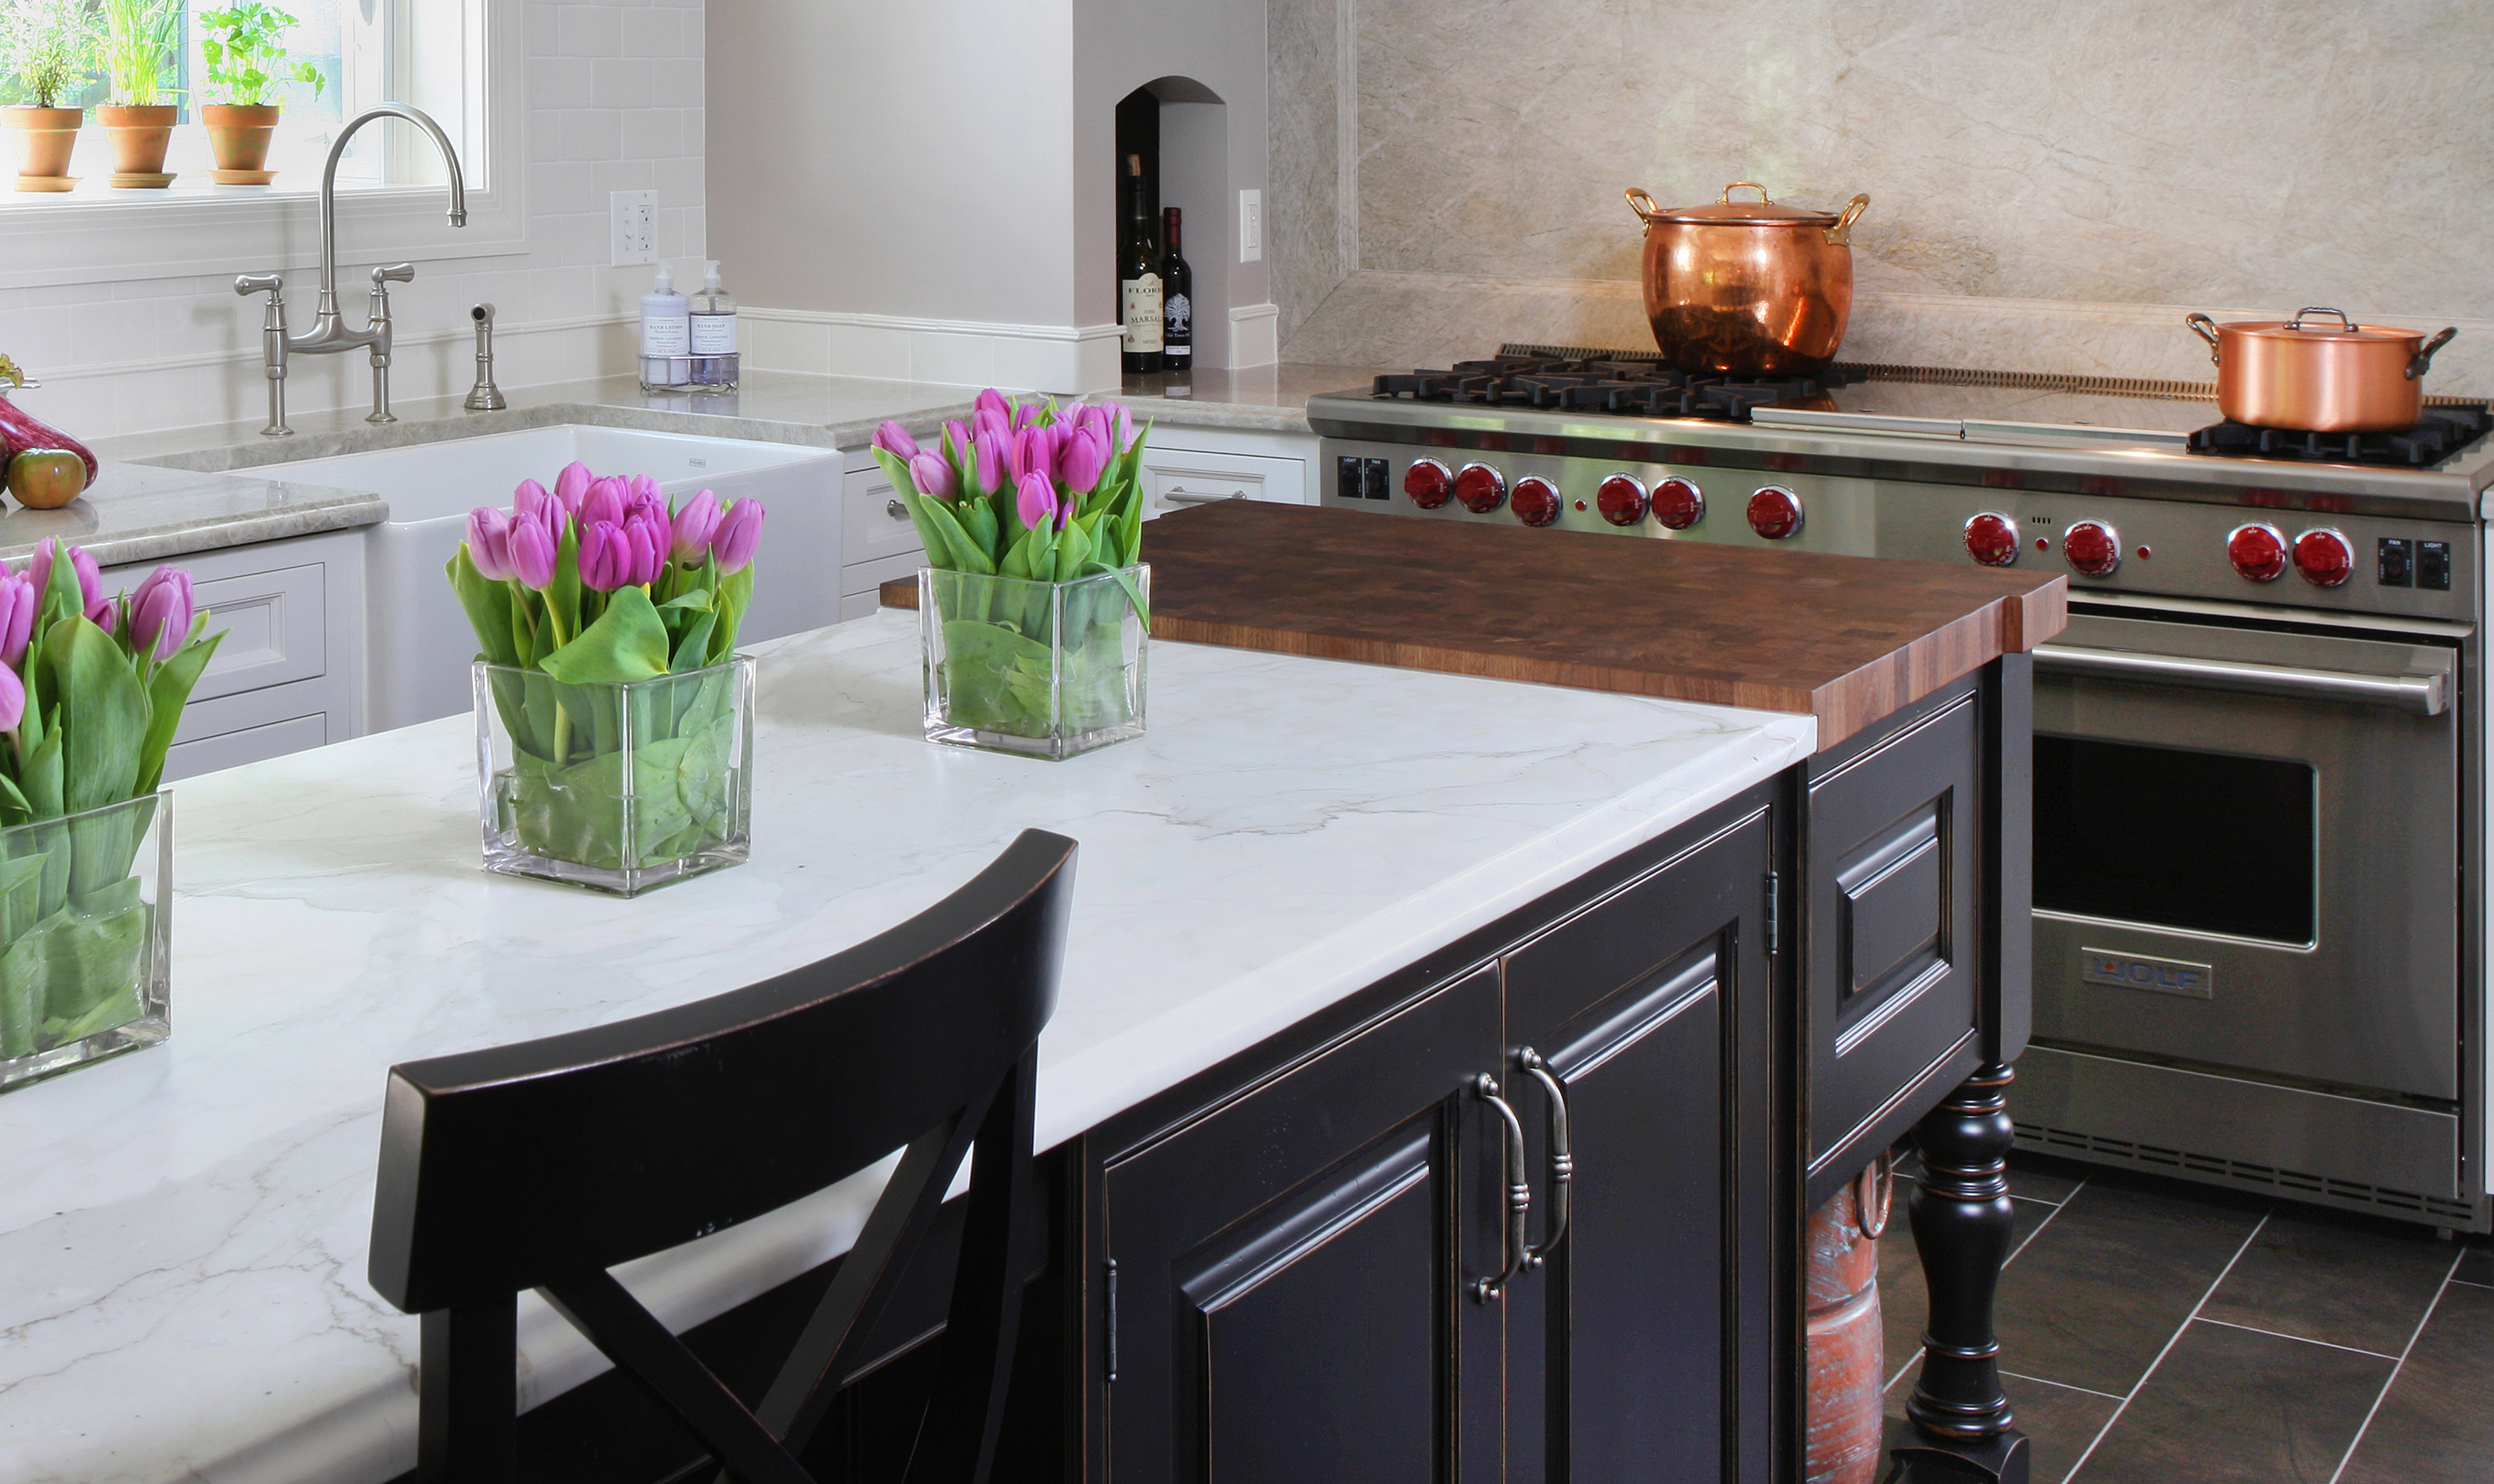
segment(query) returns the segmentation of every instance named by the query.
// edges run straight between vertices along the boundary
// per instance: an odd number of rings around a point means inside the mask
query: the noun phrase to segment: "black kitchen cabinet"
[[[1773,809],[1763,799],[1661,852],[1665,859],[1511,937],[1509,945],[1287,1069],[1103,1162],[1095,1261],[1101,1296],[1101,1479],[1174,1484],[1727,1477],[1731,1458],[1765,1460],[1771,1446],[1772,1278],[1739,1273],[1744,1246],[1771,1251],[1768,1180],[1735,1181],[1744,1137],[1762,1169],[1773,1157],[1765,1116],[1772,979],[1763,925],[1775,849]],[[1566,1239],[1554,1242],[1553,1115],[1563,1098],[1573,1149]],[[1505,1228],[1510,1178],[1532,1191],[1526,1256]],[[1523,1167],[1515,1169],[1501,1103],[1521,1120]],[[1561,1090],[1554,1098],[1520,1061],[1536,1052]]]

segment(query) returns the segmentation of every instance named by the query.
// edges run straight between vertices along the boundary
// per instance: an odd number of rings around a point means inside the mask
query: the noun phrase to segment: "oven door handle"
[[[2443,672],[2391,676],[2045,644],[2033,651],[2040,671],[2081,677],[2383,707],[2420,716],[2440,715],[2448,709],[2448,677]]]

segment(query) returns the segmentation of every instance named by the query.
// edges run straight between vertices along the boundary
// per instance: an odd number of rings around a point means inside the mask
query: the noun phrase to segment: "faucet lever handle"
[[[371,275],[372,282],[377,288],[385,282],[409,283],[416,275],[412,262],[373,268]]]
[[[284,283],[281,275],[271,274],[249,274],[238,276],[234,282],[234,290],[238,296],[247,296],[255,292],[268,292],[273,298],[283,298]]]

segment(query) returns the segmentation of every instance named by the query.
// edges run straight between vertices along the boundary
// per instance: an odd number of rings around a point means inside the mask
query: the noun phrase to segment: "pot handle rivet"
[[[2418,380],[2425,375],[2434,354],[2457,335],[2456,327],[2445,328],[2427,342],[2407,366],[2405,374],[2407,380]]]
[[[1851,229],[1870,202],[1867,194],[1858,194],[1850,199],[1835,225],[1826,229],[1825,240],[1830,246],[1848,246]]]
[[[2206,342],[2210,348],[2211,365],[2221,365],[2219,353],[2220,339],[2212,319],[2205,313],[2195,313],[2186,317],[2185,324]]]

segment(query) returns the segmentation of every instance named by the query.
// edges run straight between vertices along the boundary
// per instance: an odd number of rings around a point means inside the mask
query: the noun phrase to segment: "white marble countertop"
[[[11,506],[0,518],[0,559],[23,557],[46,537],[58,537],[88,550],[104,565],[158,560],[197,552],[374,524],[386,518],[386,505],[375,495],[245,475],[199,472],[106,459],[93,487],[68,505],[51,511]]]
[[[920,740],[916,616],[892,612],[764,646],[751,863],[625,902],[479,869],[471,722],[463,715],[179,783],[171,1041],[0,1097],[0,1477],[12,1481],[381,1481],[413,1467],[415,1323],[374,1296],[364,1280],[382,1079],[390,1063],[599,1023],[678,1004],[809,962],[897,924],[962,883],[1028,825],[1071,834],[1081,846],[1061,1005],[1043,1041],[1038,1136],[1046,1148],[1247,1046],[1809,755],[1810,718],[1183,645],[1154,645],[1147,736],[1061,765],[935,746]],[[777,1214],[629,1267],[622,1275],[677,1328],[700,1321],[845,1250],[883,1174],[872,1171]],[[532,1296],[522,1302],[524,1407],[593,1376],[604,1363]]]

